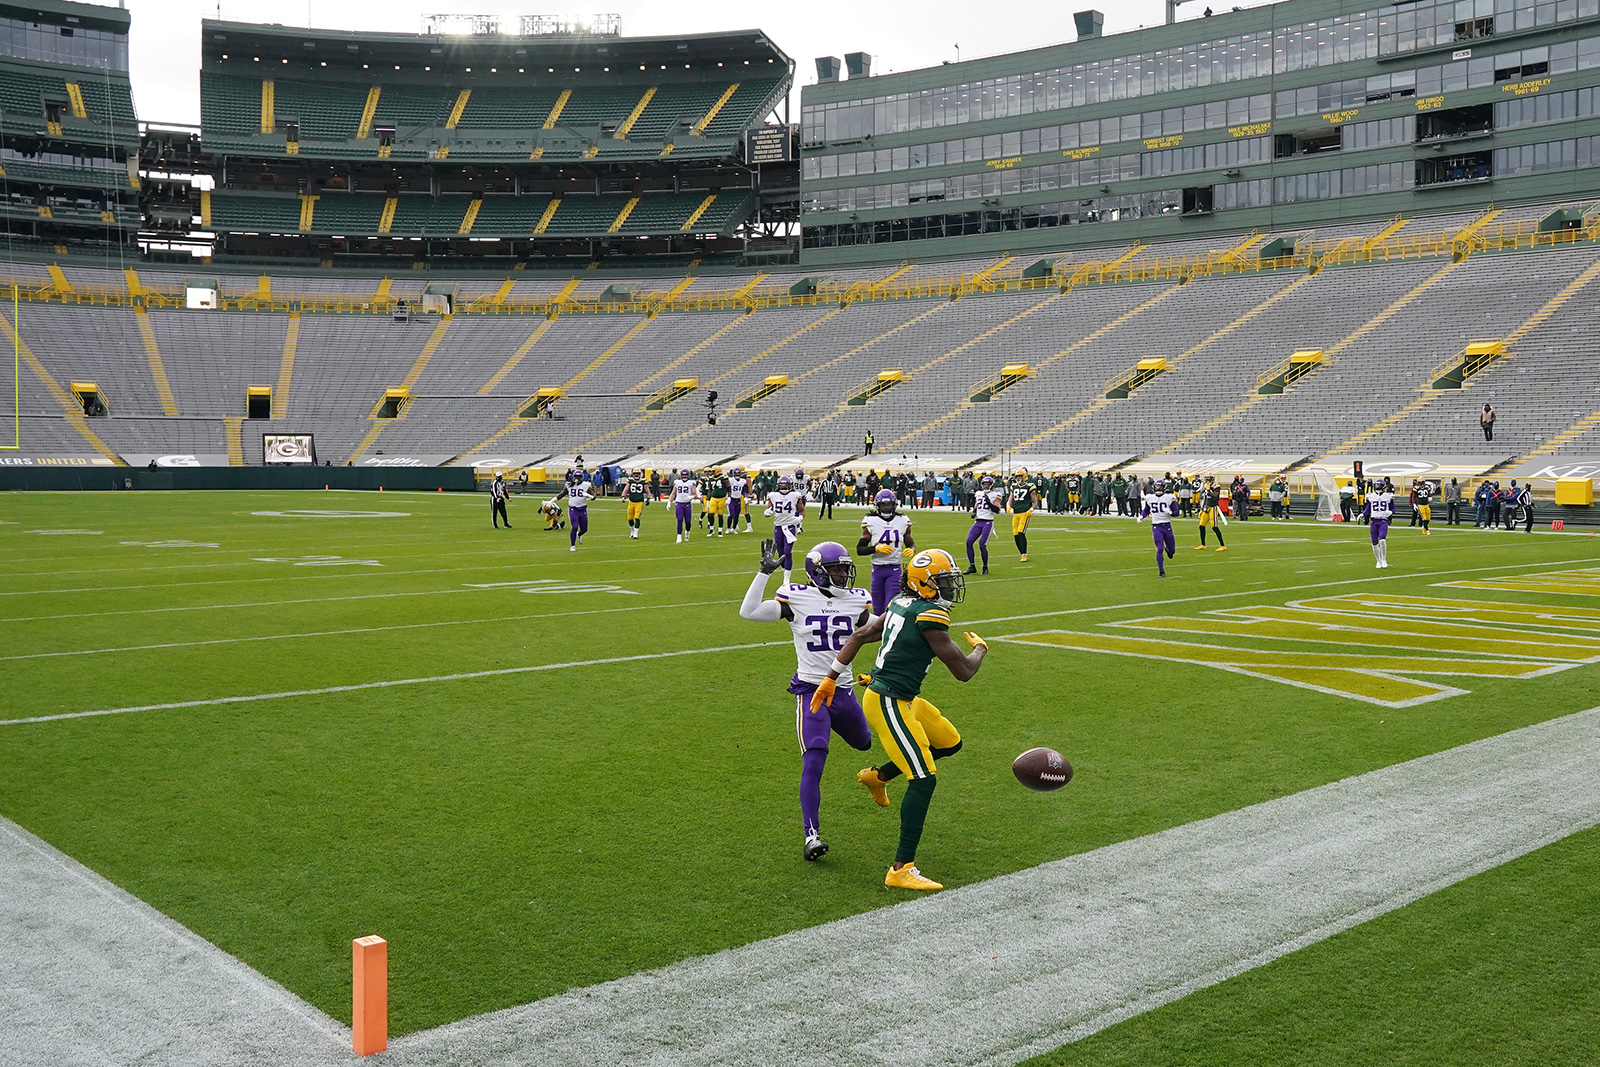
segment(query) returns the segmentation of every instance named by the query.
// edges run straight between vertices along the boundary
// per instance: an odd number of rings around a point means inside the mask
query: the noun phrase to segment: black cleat
[[[989,575],[989,570],[986,565],[982,570],[981,575]]]
[[[803,858],[808,861],[817,861],[829,851],[829,846],[816,835],[811,835],[806,838],[803,850]]]
[[[977,567],[973,565],[969,565],[969,567],[964,571],[964,575],[965,574],[971,575],[979,573]]]

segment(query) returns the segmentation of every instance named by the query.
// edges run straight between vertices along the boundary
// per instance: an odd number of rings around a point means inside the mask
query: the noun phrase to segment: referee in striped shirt
[[[511,528],[506,506],[506,501],[508,494],[508,489],[504,481],[502,472],[496,472],[491,487],[491,516],[494,527],[498,530],[500,520],[504,519],[507,530]]]

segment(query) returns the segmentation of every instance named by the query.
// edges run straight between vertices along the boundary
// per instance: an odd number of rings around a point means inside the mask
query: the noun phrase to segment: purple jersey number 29
[[[840,651],[853,631],[853,618],[842,615],[811,615],[805,617],[805,621],[812,629],[813,637],[806,646],[809,651]]]

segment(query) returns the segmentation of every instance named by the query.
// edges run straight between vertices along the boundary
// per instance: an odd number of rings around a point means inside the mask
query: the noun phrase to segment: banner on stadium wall
[[[747,472],[762,471],[774,471],[791,474],[797,469],[802,469],[811,474],[833,468],[852,458],[852,454],[795,454],[753,453],[734,459],[730,465],[744,468]]]
[[[1128,454],[1038,454],[1025,453],[1005,456],[1005,464],[1009,470],[1025,469],[1031,474],[1082,473],[1092,471],[1098,472],[1115,468],[1137,457]]]
[[[462,456],[449,465],[457,467],[470,466],[480,471],[494,469],[517,469],[538,465],[543,458],[542,454],[483,453]]]
[[[1475,477],[1513,458],[1505,454],[1483,456],[1473,455],[1424,455],[1327,456],[1310,465],[1307,470],[1325,470],[1335,478],[1353,476],[1352,461],[1362,460],[1364,477],[1368,479],[1388,477],[1398,484],[1418,478]]]
[[[99,455],[87,456],[33,455],[23,456],[0,453],[0,466],[33,467],[116,467],[115,462],[107,457]]]
[[[228,454],[147,454],[123,453],[123,459],[131,467],[147,468],[152,462],[159,468],[220,467],[231,466]]]
[[[365,456],[354,465],[360,467],[437,467],[445,465],[452,454],[438,454],[408,455],[394,454]]]
[[[1141,475],[1158,475],[1181,472],[1188,475],[1247,476],[1262,476],[1278,473],[1310,457],[1303,455],[1215,454],[1161,454],[1147,457],[1124,468],[1124,472]]]
[[[695,471],[717,466],[729,467],[735,457],[725,453],[695,454],[639,453],[620,461],[622,466],[628,470],[658,471],[664,474],[684,469]]]
[[[569,453],[543,456],[537,465],[545,467],[547,470],[563,472],[576,466],[581,459],[586,468],[592,471],[598,467],[619,464],[627,465],[632,460],[626,455],[618,456],[613,447],[583,454]]]
[[[989,458],[989,454],[876,454],[863,456],[842,464],[838,469],[849,472],[868,471],[903,473],[908,472],[924,473],[931,471],[937,474],[960,470]],[[991,465],[998,467],[997,461]]]
[[[1581,480],[1600,481],[1600,455],[1584,454],[1561,454],[1541,457],[1518,465],[1507,472],[1505,477],[1521,480]]]

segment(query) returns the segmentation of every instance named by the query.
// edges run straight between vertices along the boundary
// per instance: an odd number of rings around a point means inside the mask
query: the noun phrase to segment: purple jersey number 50
[[[807,650],[819,652],[828,651],[840,651],[853,631],[853,618],[842,615],[812,615],[805,617],[805,623],[812,627],[813,637],[806,645]]]

